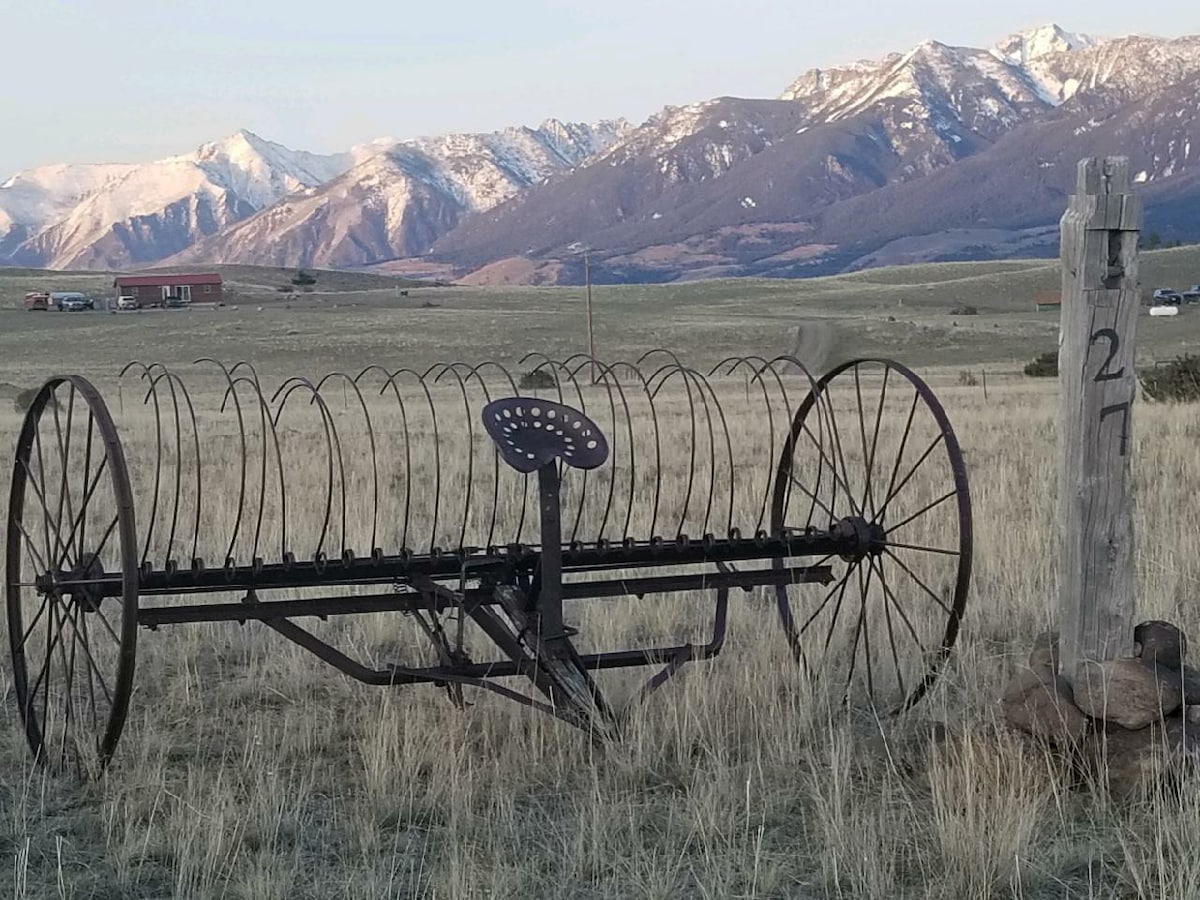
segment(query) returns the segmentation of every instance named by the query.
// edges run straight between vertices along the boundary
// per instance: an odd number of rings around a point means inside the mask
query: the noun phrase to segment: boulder
[[[1065,679],[1051,671],[1028,669],[1020,670],[1009,683],[1000,702],[1007,722],[1013,727],[1056,744],[1070,744],[1079,740],[1088,731],[1088,720],[1073,702],[1071,687]]]
[[[1156,663],[1177,669],[1182,667],[1187,648],[1187,638],[1179,628],[1165,621],[1151,620],[1137,625],[1134,630],[1134,638],[1140,658],[1146,663]]]
[[[1130,729],[1142,729],[1176,712],[1183,703],[1183,691],[1180,672],[1160,666],[1156,669],[1134,657],[1087,664],[1085,677],[1073,680],[1073,698],[1076,705],[1085,715]]]
[[[1186,665],[1181,670],[1183,696],[1184,705],[1200,707],[1200,670]]]
[[[1148,728],[1130,730],[1111,724],[1090,733],[1080,744],[1080,757],[1087,771],[1097,782],[1106,784],[1111,794],[1118,799],[1129,799],[1165,783],[1167,779],[1177,777],[1200,761],[1200,731],[1180,716],[1175,716]]]

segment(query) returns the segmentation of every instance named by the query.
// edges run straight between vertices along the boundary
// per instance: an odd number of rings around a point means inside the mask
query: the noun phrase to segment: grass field
[[[790,353],[800,329],[828,325],[836,340],[817,342],[823,361],[876,353],[895,357],[927,374],[963,442],[975,511],[975,573],[964,628],[951,663],[929,697],[899,720],[865,721],[814,702],[790,657],[774,610],[758,596],[734,597],[728,649],[715,661],[695,665],[635,714],[620,745],[598,754],[574,730],[486,695],[459,713],[438,689],[371,690],[349,681],[260,626],[192,625],[140,635],[134,707],[115,761],[104,779],[84,786],[32,769],[18,725],[10,672],[0,668],[0,846],[9,863],[0,877],[0,897],[179,897],[916,898],[1200,897],[1200,802],[1195,793],[1123,803],[1077,789],[1058,763],[998,724],[996,699],[1036,633],[1052,624],[1054,589],[1054,383],[1020,377],[1020,364],[1056,344],[1057,316],[1033,312],[1032,294],[1056,283],[1055,267],[1038,263],[929,266],[805,282],[720,283],[595,289],[598,352],[625,359],[660,344],[709,365],[728,355]],[[47,285],[49,277],[0,274],[0,383],[23,389],[60,370],[93,376],[112,404],[115,370],[132,357],[188,368],[200,356],[253,360],[265,381],[377,363],[423,367],[438,359],[498,359],[513,365],[529,350],[561,356],[584,350],[582,291],[433,289],[315,292],[289,304],[266,281],[239,283],[237,308],[120,314],[31,314],[13,307],[29,284]],[[1139,612],[1196,631],[1200,465],[1193,408],[1142,404],[1135,415]],[[704,628],[689,597],[661,606],[631,603],[583,612],[586,635],[617,643],[684,626]],[[1176,322],[1139,318],[1139,355],[1146,362],[1186,350],[1200,333],[1200,313],[1184,310]],[[756,406],[729,400],[730,428],[753,465],[737,476],[757,485],[774,464]],[[388,617],[327,626],[368,655],[412,649]],[[1192,284],[1194,250],[1148,254],[1142,279]],[[124,435],[140,485],[153,428],[144,414],[126,413]],[[212,533],[227,529],[237,504],[227,480],[209,488]],[[324,464],[316,451],[289,464],[298,490],[323,491]],[[686,482],[689,456],[676,446],[663,457],[666,493],[676,499]],[[8,460],[21,419],[0,397],[0,440]],[[987,369],[989,390],[958,384],[960,371]],[[312,507],[293,511],[296,528],[314,528]],[[978,307],[976,316],[949,315],[962,302]],[[606,683],[622,696],[631,684],[615,675]]]

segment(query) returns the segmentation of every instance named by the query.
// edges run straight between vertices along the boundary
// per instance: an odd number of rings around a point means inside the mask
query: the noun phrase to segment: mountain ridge
[[[0,264],[102,268],[223,261],[288,266],[432,266],[483,282],[495,271],[540,282],[579,278],[578,246],[593,247],[593,276],[613,280],[658,280],[746,274],[792,277],[872,264],[872,259],[973,252],[982,256],[1053,251],[1046,239],[1065,153],[1125,152],[1135,159],[1148,202],[1148,222],[1159,218],[1182,237],[1200,233],[1184,212],[1195,188],[1191,91],[1200,72],[1200,36],[1098,38],[1048,25],[1009,35],[983,49],[928,41],[881,58],[800,72],[775,98],[720,97],[663,109],[637,125],[620,119],[589,124],[552,119],[489,133],[382,138],[330,155],[289,149],[244,129],[185,154],[142,165],[49,166],[18,173],[0,185]],[[998,220],[982,210],[1008,209]]]

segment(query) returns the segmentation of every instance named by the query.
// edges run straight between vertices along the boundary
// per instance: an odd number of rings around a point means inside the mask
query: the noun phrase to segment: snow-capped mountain
[[[238,254],[235,258],[276,259],[280,253],[296,253],[307,265],[371,261],[421,251],[468,213],[490,208],[535,183],[567,171],[608,147],[630,126],[622,120],[589,125],[549,120],[536,129],[513,128],[493,134],[441,136],[401,142],[385,137],[330,156],[289,149],[244,130],[187,154],[143,165],[51,166],[18,174],[0,186],[0,262],[43,266],[106,268],[154,262],[188,251],[206,238],[221,234],[207,252]],[[370,225],[353,226],[354,217]]]
[[[1088,35],[1068,32],[1053,23],[1025,32],[1017,33],[999,42],[991,48],[991,52],[1000,59],[1015,66],[1024,66],[1050,54],[1083,50],[1097,43],[1096,39]]]
[[[489,134],[451,135],[402,141],[370,156],[338,177],[314,189],[295,193],[180,255],[179,261],[226,259],[275,265],[350,266],[423,253],[470,214],[486,211],[528,190],[531,186],[566,173],[607,149],[630,127],[624,120],[589,125],[549,120],[536,129],[522,127]]]
[[[1200,38],[1163,39],[1135,37],[1104,40],[1048,26],[1008,37],[989,49],[955,47],[932,40],[880,60],[806,71],[786,88],[778,101],[724,99],[664,110],[631,133],[607,154],[561,182],[540,187],[486,215],[471,217],[435,246],[433,254],[470,268],[515,255],[552,260],[567,258],[573,241],[608,248],[608,276],[617,279],[662,279],[693,272],[715,274],[829,272],[872,251],[866,244],[890,234],[885,222],[873,223],[870,200],[877,192],[908,184],[903,221],[936,231],[940,214],[975,213],[965,190],[916,202],[933,175],[953,169],[1030,128],[1043,126],[1065,146],[1086,150],[1088,141],[1075,139],[1133,105],[1146,102],[1200,72]],[[1045,204],[1020,192],[1042,182],[1017,179],[1008,155],[1003,179],[1011,181],[1011,203],[1044,213]],[[1155,121],[1132,118],[1144,131],[1121,130],[1131,147],[1159,145]],[[836,212],[853,204],[859,224],[845,228]],[[1174,168],[1150,165],[1147,178],[1170,178]],[[1176,137],[1175,154],[1186,156],[1190,149]],[[1185,90],[1163,101],[1187,103]],[[1062,202],[1064,187],[1054,184],[1055,205]],[[1004,194],[1004,185],[988,178],[989,189]],[[840,222],[826,235],[826,221]]]
[[[664,109],[637,127],[622,120],[589,125],[548,120],[538,127],[399,140],[385,137],[327,157],[296,151],[243,132],[189,154],[145,165],[57,166],[22,172],[0,185],[0,264],[109,267],[161,261],[266,263],[285,266],[355,266],[419,255],[457,270],[527,271],[536,279],[575,278],[571,245],[582,241],[594,247],[592,277],[631,280],[746,274],[798,275],[871,263],[877,250],[936,259],[936,253],[995,255],[990,243],[1011,229],[1051,230],[1069,188],[1069,156],[1124,152],[1136,161],[1143,178],[1149,220],[1167,224],[1177,237],[1200,236],[1200,222],[1189,211],[1200,194],[1200,136],[1193,133],[1200,72],[1200,38],[1093,37],[1050,25],[1009,36],[984,49],[931,41],[881,59],[805,71],[774,100],[725,97]],[[924,238],[948,226],[972,235],[954,249]]]
[[[205,144],[192,153],[141,165],[89,166],[53,166],[15,175],[0,188],[0,247],[11,262],[64,268],[77,267],[104,268],[155,261],[184,249],[204,235],[213,234],[294,191],[321,184],[348,168],[353,158],[348,154],[325,156],[291,150],[244,130],[221,141]]]

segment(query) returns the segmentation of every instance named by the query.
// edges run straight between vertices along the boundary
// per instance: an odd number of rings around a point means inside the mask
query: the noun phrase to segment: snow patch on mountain
[[[1089,35],[1069,32],[1054,24],[1047,24],[1029,31],[1017,33],[999,42],[989,50],[999,59],[1013,66],[1025,66],[1036,60],[1054,53],[1070,52],[1085,49],[1096,44],[1097,39]]]

